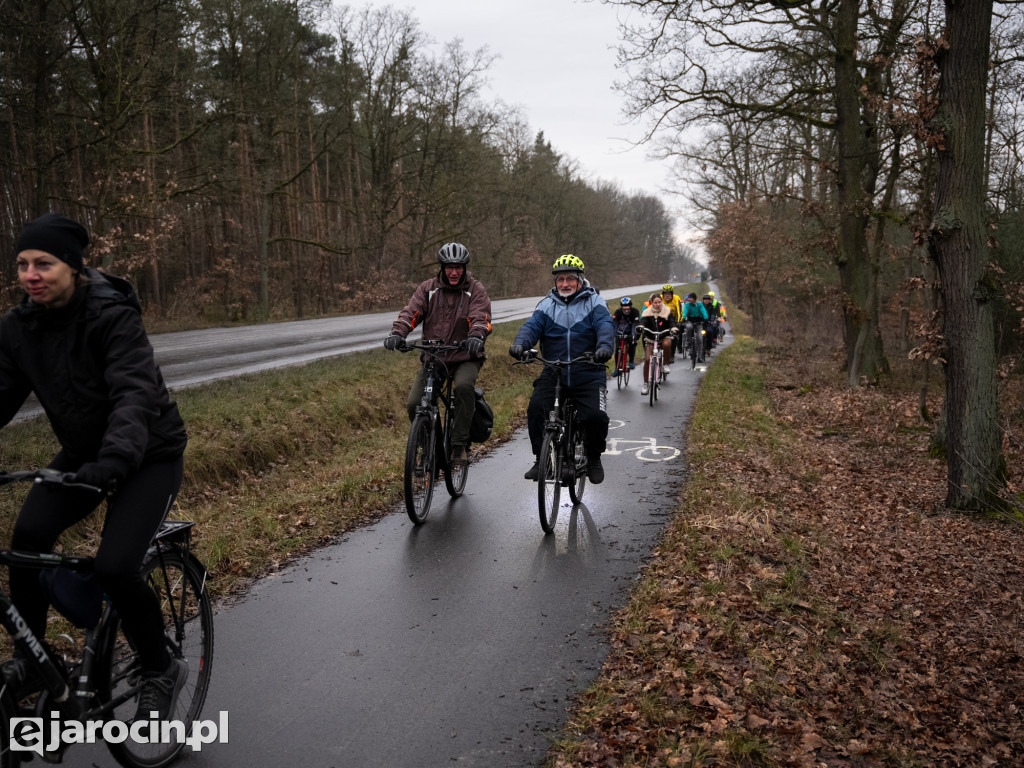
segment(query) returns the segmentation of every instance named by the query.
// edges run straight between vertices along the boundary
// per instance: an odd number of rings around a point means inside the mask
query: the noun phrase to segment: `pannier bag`
[[[493,410],[484,398],[484,393],[481,388],[475,387],[475,405],[474,412],[470,427],[470,438],[473,443],[484,443],[490,437],[494,421]]]

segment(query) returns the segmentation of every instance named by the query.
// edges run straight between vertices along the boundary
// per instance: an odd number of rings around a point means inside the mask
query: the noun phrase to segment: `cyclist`
[[[464,464],[468,462],[470,426],[475,407],[475,383],[485,359],[484,342],[491,329],[491,304],[485,287],[467,271],[471,253],[461,243],[451,242],[440,247],[437,256],[440,267],[437,276],[421,283],[417,288],[406,307],[401,310],[388,337],[384,341],[384,349],[395,350],[416,326],[423,325],[423,339],[441,340],[448,344],[464,343],[464,349],[440,356],[452,372],[456,403],[452,432],[453,464]],[[422,366],[414,381],[407,400],[407,410],[411,422],[414,418],[425,387],[426,369]]]
[[[681,320],[685,327],[685,332],[687,335],[694,334],[694,339],[696,342],[697,332],[708,319],[707,312],[702,304],[697,303],[697,294],[692,292],[686,296],[686,302],[683,306],[683,312]]]
[[[705,324],[706,331],[705,338],[705,348],[708,352],[717,344],[718,324],[719,310],[712,302],[713,300],[711,294],[707,294],[702,297],[702,305],[709,318]]]
[[[664,361],[663,372],[667,375],[670,371],[669,365],[674,362],[673,353],[673,339],[678,334],[678,330],[675,316],[670,309],[664,302],[661,294],[655,293],[650,296],[650,306],[643,312],[638,330],[641,335],[669,330],[674,333],[660,337],[658,341],[664,351]],[[650,359],[653,352],[656,337],[652,335],[645,341],[644,380],[641,390],[641,396],[646,396],[649,392]]]
[[[142,563],[153,536],[174,501],[182,480],[186,430],[175,402],[170,398],[143,326],[138,298],[129,282],[83,265],[89,236],[82,224],[51,212],[25,225],[16,244],[17,275],[26,297],[0,319],[0,426],[8,424],[32,391],[38,397],[61,447],[48,466],[73,475],[74,481],[103,489],[102,493],[83,489],[34,487],[27,495],[13,529],[11,547],[34,552],[50,552],[60,534],[96,509],[108,493],[106,518],[95,559],[95,573],[137,648],[143,674],[135,719],[149,719],[152,710],[167,721],[188,672],[186,661],[172,658],[166,645],[159,598],[140,576]],[[10,567],[10,593],[35,637],[44,639],[49,600],[34,569]],[[3,670],[6,683],[23,696],[39,684],[27,659],[15,657]]]
[[[709,296],[711,297],[713,305],[715,306],[718,312],[719,319],[717,333],[717,337],[724,339],[725,332],[724,323],[727,322],[727,312],[725,306],[715,298],[715,294],[713,291],[709,291]]]
[[[612,317],[615,324],[615,331],[616,337],[625,336],[628,349],[628,366],[630,370],[635,368],[635,356],[637,341],[637,326],[641,317],[633,305],[632,300],[629,296],[620,298],[620,307],[613,313]],[[619,376],[619,371],[617,367],[612,375]]]
[[[673,285],[669,284],[665,284],[662,288],[662,297],[664,304],[670,308],[674,314],[677,323],[682,319],[682,302],[679,296],[675,294]],[[679,335],[674,335],[673,340],[674,350],[681,352],[681,340]]]
[[[537,306],[533,314],[522,326],[509,349],[509,354],[515,359],[524,359],[527,350],[539,343],[542,356],[548,359],[570,360],[588,352],[593,353],[595,362],[605,363],[612,357],[615,325],[605,303],[592,288],[584,284],[585,263],[575,255],[568,254],[558,257],[552,267],[556,285]],[[598,485],[605,478],[600,456],[605,451],[609,420],[606,410],[607,396],[605,371],[597,366],[581,364],[566,371],[562,390],[572,394],[584,433],[587,458],[587,478]],[[536,380],[528,408],[528,427],[534,458],[533,466],[525,473],[526,480],[538,479],[537,459],[542,443],[545,419],[553,406],[557,372],[546,368]]]

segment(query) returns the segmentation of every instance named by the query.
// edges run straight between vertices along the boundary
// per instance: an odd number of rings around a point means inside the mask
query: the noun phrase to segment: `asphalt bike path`
[[[609,378],[608,410],[612,420],[603,485],[587,484],[583,504],[573,507],[565,490],[554,535],[543,535],[538,518],[535,484],[521,477],[533,459],[525,429],[472,465],[465,495],[455,501],[439,486],[425,524],[414,528],[402,508],[256,584],[245,597],[216,612],[213,680],[203,717],[217,722],[227,712],[229,740],[184,753],[177,765],[240,768],[285,765],[329,767],[540,766],[576,695],[595,679],[606,652],[610,611],[624,604],[646,558],[660,537],[685,474],[683,438],[703,366],[694,371],[679,358],[653,407],[639,394],[643,376],[638,366],[623,391]],[[101,745],[70,747],[64,764],[102,768],[116,765]]]

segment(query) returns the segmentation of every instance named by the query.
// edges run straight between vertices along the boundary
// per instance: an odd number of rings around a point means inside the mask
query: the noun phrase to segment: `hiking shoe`
[[[642,386],[640,392],[641,396],[647,396],[649,393],[649,385],[646,381]]]
[[[588,480],[589,479],[592,484],[600,484],[604,478],[604,471],[602,466],[600,457],[593,457],[588,459],[586,471]]]
[[[16,702],[43,689],[43,682],[34,664],[28,659],[21,657],[13,657],[2,664],[3,683],[12,694],[12,699]]]
[[[539,469],[537,460],[533,465],[524,475],[524,479],[531,480],[537,480],[538,476]]]
[[[468,451],[466,446],[453,446],[452,459],[452,465],[456,468],[463,467],[469,464],[469,460]]]
[[[171,719],[178,696],[188,675],[188,664],[182,659],[172,658],[171,664],[164,672],[157,675],[143,674],[140,686],[137,709],[133,722],[149,720],[155,711],[158,720],[165,721]]]

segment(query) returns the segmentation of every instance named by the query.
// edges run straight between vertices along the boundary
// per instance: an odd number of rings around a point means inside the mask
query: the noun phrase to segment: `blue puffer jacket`
[[[614,346],[615,326],[606,304],[592,287],[586,286],[567,301],[559,297],[555,288],[538,304],[532,316],[524,324],[513,342],[529,349],[539,341],[542,356],[547,359],[569,360],[602,347],[612,350]],[[607,371],[591,364],[574,365],[567,375],[564,383],[570,387],[605,381]]]

